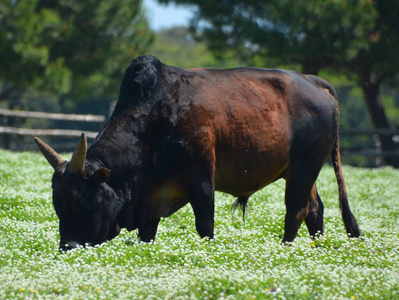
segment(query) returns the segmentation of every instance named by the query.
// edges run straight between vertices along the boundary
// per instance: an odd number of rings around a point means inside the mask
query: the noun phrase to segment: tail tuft
[[[354,216],[351,211],[347,200],[346,203],[342,203],[341,207],[341,211],[344,224],[346,229],[347,235],[351,238],[359,238],[361,236],[359,226]]]

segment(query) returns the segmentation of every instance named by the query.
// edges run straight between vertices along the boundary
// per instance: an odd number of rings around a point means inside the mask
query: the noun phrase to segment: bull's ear
[[[100,168],[94,172],[93,177],[97,180],[102,183],[105,183],[109,181],[111,174],[111,170],[110,170],[106,168]]]
[[[54,169],[56,168],[65,162],[58,154],[57,152],[48,145],[38,138],[36,136],[34,139],[38,147],[46,159],[53,168]]]
[[[77,146],[76,147],[71,160],[68,164],[67,169],[69,173],[76,174],[82,172],[83,174],[85,162],[87,149],[87,140],[86,136],[83,132],[80,139],[80,140]]]

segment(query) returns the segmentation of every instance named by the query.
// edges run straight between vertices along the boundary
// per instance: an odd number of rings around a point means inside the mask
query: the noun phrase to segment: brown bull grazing
[[[156,57],[142,56],[132,61],[125,73],[120,90],[119,98],[112,116],[88,149],[84,133],[70,162],[64,160],[49,146],[36,138],[37,145],[53,168],[53,202],[59,221],[60,249],[69,249],[81,245],[94,245],[110,240],[119,234],[121,228],[136,229],[142,242],[154,240],[160,218],[169,216],[188,203],[192,206],[197,230],[200,236],[214,238],[214,191],[221,191],[238,197],[236,203],[245,206],[249,197],[257,191],[283,177],[286,181],[285,202],[286,208],[284,242],[292,242],[304,220],[312,238],[323,233],[323,205],[317,191],[315,182],[326,159],[330,156],[338,183],[340,208],[347,233],[350,237],[360,237],[359,227],[349,207],[339,152],[339,111],[336,93],[329,83],[319,77],[299,74],[293,71],[240,68],[223,70],[209,69],[183,69],[162,64]]]

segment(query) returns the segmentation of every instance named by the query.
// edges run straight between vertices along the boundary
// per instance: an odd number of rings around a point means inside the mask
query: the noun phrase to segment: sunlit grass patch
[[[347,185],[350,205],[360,225],[363,239],[347,239],[338,206],[338,197],[336,181],[332,168],[327,166],[322,171],[317,183],[319,193],[325,205],[325,235],[315,240],[310,240],[304,223],[297,238],[291,246],[279,245],[283,235],[285,182],[280,180],[254,195],[249,202],[244,224],[240,210],[232,216],[230,208],[235,198],[221,193],[216,193],[215,240],[200,239],[195,230],[194,217],[191,207],[187,206],[169,218],[161,221],[155,242],[150,244],[138,243],[135,231],[122,230],[120,235],[109,243],[86,249],[82,248],[63,253],[58,252],[58,221],[51,204],[51,168],[41,155],[29,153],[14,153],[0,150],[0,299],[220,299],[399,299],[399,171],[389,168],[373,170],[345,167],[344,172]]]

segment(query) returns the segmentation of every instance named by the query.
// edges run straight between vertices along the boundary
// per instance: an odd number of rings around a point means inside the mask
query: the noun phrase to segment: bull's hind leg
[[[310,165],[300,164],[303,166],[297,168],[291,172],[291,175],[286,180],[285,202],[286,206],[285,227],[284,236],[282,242],[291,242],[294,240],[299,229],[304,220],[311,225],[312,230],[320,231],[320,220],[316,218],[314,213],[315,205],[310,199],[312,198],[311,193],[321,167],[315,170],[308,167]],[[310,209],[312,211],[309,218],[309,213]]]
[[[321,200],[317,191],[316,184],[314,184],[311,191],[309,198],[309,207],[308,216],[304,219],[307,226],[310,236],[313,238],[323,234],[323,224],[324,206]]]

